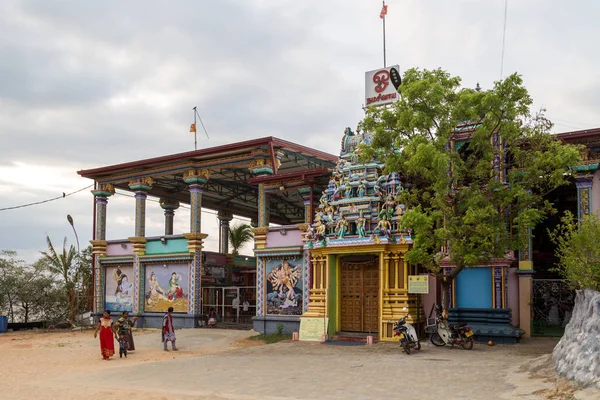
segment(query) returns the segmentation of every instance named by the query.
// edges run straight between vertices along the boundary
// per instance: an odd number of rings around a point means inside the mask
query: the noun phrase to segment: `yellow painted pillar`
[[[532,300],[532,276],[534,272],[533,267],[533,261],[519,261],[519,269],[516,271],[519,278],[519,327],[525,332],[523,337],[531,337],[532,306],[531,302]]]

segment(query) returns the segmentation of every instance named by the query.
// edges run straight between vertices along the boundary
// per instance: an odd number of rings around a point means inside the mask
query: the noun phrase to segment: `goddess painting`
[[[302,273],[300,265],[291,265],[288,260],[284,260],[279,263],[279,260],[270,260],[267,264],[267,311],[269,314],[286,315],[300,315],[302,312],[302,296],[301,283]]]

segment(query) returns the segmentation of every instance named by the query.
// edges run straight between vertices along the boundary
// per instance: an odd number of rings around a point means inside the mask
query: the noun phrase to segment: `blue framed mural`
[[[266,315],[285,315],[294,316],[301,315],[303,310],[303,292],[302,269],[302,259],[274,259],[266,260]]]
[[[133,266],[107,266],[105,272],[105,309],[116,312],[121,311],[126,311],[131,312],[133,308],[135,285]]]
[[[184,313],[188,312],[189,283],[188,274],[188,264],[177,263],[179,264],[159,264],[147,265],[145,271],[145,304],[144,309],[148,312],[166,312],[169,307],[173,307],[174,312]]]

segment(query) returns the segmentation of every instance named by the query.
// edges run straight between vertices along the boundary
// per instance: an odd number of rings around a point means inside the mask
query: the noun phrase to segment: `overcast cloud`
[[[0,1],[0,208],[48,199],[86,187],[93,182],[79,177],[75,171],[145,158],[193,150],[193,137],[188,131],[194,105],[198,107],[211,139],[198,135],[200,149],[258,137],[276,136],[337,155],[344,126],[355,127],[363,114],[364,72],[382,66],[382,25],[379,16],[381,1],[354,0],[120,1]],[[600,127],[600,56],[598,52],[600,5],[595,1],[508,0],[504,75],[521,72],[537,107],[546,107],[557,132]],[[489,88],[500,76],[504,0],[389,0],[387,24],[387,64],[399,64],[402,71],[413,66],[430,69],[440,67],[463,78],[464,86]],[[33,262],[45,248],[46,233],[59,247],[64,237],[75,243],[66,215],[73,215],[82,247],[91,239],[93,196],[86,190],[66,198],[36,206],[0,212],[0,249],[17,250],[22,258]],[[107,239],[125,238],[134,234],[134,199],[121,195],[109,198]],[[163,213],[157,203],[149,202],[146,235],[160,235],[163,230]],[[216,217],[210,213],[203,213],[203,231],[212,234],[207,249],[217,251]],[[176,212],[175,233],[189,230],[189,210],[181,209]]]

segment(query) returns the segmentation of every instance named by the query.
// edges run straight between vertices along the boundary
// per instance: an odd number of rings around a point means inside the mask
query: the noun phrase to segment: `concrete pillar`
[[[519,261],[519,268],[517,271],[519,282],[519,328],[525,332],[523,337],[531,337],[532,306],[532,276],[534,272],[533,267],[533,261]]]
[[[161,198],[159,203],[161,207],[164,211],[165,219],[165,235],[173,235],[174,214],[181,204],[176,200],[164,198]]]
[[[223,211],[218,211],[219,229],[219,252],[222,254],[229,254],[228,248],[229,240],[229,228],[230,222],[234,216],[231,213]]]
[[[107,250],[106,231],[106,221],[108,197],[116,193],[112,184],[100,184],[97,189],[92,190],[92,194],[94,195],[96,204],[96,213],[95,217],[96,227],[94,234],[94,240],[89,241],[92,245],[93,261],[94,291],[93,312],[97,313],[104,309],[104,299],[103,294],[104,282],[100,262],[100,257],[106,255]]]
[[[135,233],[133,237],[128,238],[131,243],[133,243],[133,252],[136,254],[141,255],[145,254],[145,247],[146,245],[145,230],[146,204],[147,192],[152,189],[153,179],[150,177],[142,177],[142,178],[131,180],[129,183],[129,188],[135,192],[136,205],[135,220]]]

